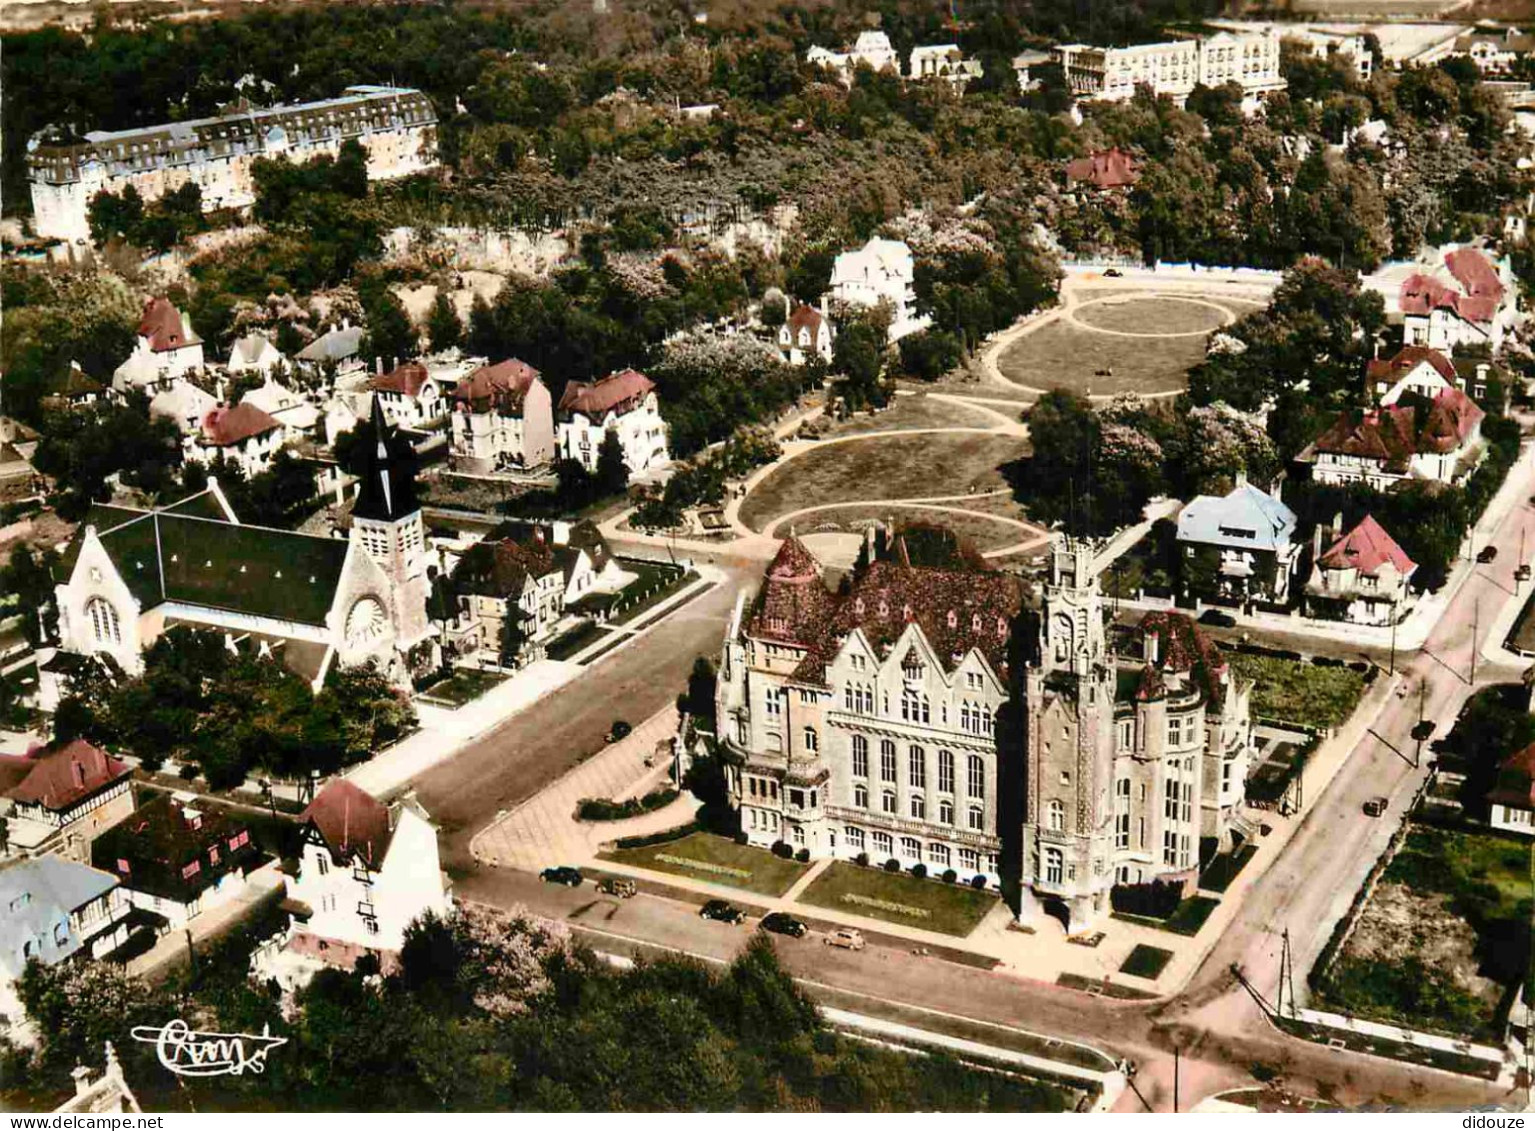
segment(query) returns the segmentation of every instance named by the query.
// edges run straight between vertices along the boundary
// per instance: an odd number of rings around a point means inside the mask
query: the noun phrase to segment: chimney
[[[1235,488],[1240,489],[1248,486],[1248,479],[1245,467],[1237,472],[1235,479]]]

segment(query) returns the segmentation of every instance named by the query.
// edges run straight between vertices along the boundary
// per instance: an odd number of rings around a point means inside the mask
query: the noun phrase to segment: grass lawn
[[[1234,674],[1256,682],[1251,707],[1254,716],[1315,728],[1338,727],[1351,715],[1364,690],[1364,675],[1347,667],[1322,667],[1301,661],[1227,651],[1226,656]]]
[[[1235,853],[1223,853],[1213,858],[1200,875],[1198,885],[1201,889],[1224,893],[1255,854],[1257,849],[1255,845],[1244,845]]]
[[[1168,338],[1138,338],[1093,332],[1064,321],[1055,321],[1017,339],[997,357],[997,367],[1005,378],[1034,389],[1064,388],[1096,395],[1112,395],[1125,392],[1154,393],[1177,391],[1186,387],[1188,370],[1204,358],[1206,338],[1199,336]],[[1149,317],[1137,331],[1156,331],[1156,321]],[[1098,376],[1098,370],[1111,370],[1111,375]]]
[[[550,643],[546,648],[546,657],[556,660],[565,660],[596,641],[607,634],[605,629],[592,621],[586,621],[562,634]]]
[[[1173,957],[1173,953],[1167,950],[1142,944],[1137,944],[1119,969],[1119,972],[1151,980],[1155,980]]]
[[[1029,533],[1010,524],[996,521],[981,512],[960,514],[946,511],[935,511],[888,503],[838,507],[802,516],[794,522],[796,532],[801,535],[836,531],[860,533],[873,521],[892,518],[898,521],[929,523],[946,527],[967,540],[978,550],[983,552],[1017,544],[1029,537]],[[1022,510],[1009,500],[1003,500],[1016,510]],[[781,536],[787,534],[787,528],[776,532]]]
[[[963,937],[969,934],[999,901],[995,893],[929,879],[917,879],[903,873],[889,873],[877,868],[837,861],[830,865],[799,898],[806,903],[908,926]]]
[[[1115,912],[1112,917],[1193,938],[1219,904],[1219,899],[1198,895],[1193,895],[1183,900],[1169,917],[1165,919]]]
[[[432,685],[420,693],[418,697],[428,703],[445,704],[455,708],[460,707],[478,698],[510,677],[504,673],[464,669],[459,669],[450,677]]]
[[[779,467],[755,487],[742,504],[741,518],[758,531],[772,518],[803,507],[856,501],[965,495],[969,489],[988,490],[1007,486],[997,468],[1024,455],[1028,444],[1015,437],[981,434],[937,434],[888,437],[832,444],[809,451]]]
[[[1228,319],[1221,311],[1203,302],[1169,297],[1144,298],[1126,297],[1097,302],[1089,300],[1075,311],[1076,319],[1095,328],[1126,333],[1186,333],[1211,332],[1221,327]]]
[[[676,840],[640,848],[611,850],[599,854],[601,858],[637,867],[669,873],[771,896],[782,896],[807,869],[807,865],[776,857],[766,850],[737,844],[731,839],[713,834],[698,832]]]
[[[863,434],[913,428],[954,427],[989,427],[996,423],[988,414],[920,394],[911,396],[898,396],[888,408],[876,414],[859,413],[849,420],[834,425],[827,434],[827,438],[853,434]]]
[[[641,575],[623,591],[622,599],[625,603],[621,612],[612,618],[612,624],[626,624],[642,616],[656,605],[668,599],[687,584],[696,579],[698,575],[674,567],[626,561],[622,564],[627,569]],[[634,603],[626,604],[632,599]]]
[[[1329,1007],[1421,1029],[1488,1040],[1500,1036],[1499,1005],[1510,989],[1527,974],[1530,950],[1532,844],[1509,837],[1414,825],[1365,906],[1349,941],[1326,977],[1321,993]]]

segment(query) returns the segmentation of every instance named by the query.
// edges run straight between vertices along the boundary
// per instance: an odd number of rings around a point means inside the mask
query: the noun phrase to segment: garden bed
[[[1219,854],[1212,859],[1201,872],[1198,883],[1200,889],[1220,893],[1224,893],[1257,852],[1256,845],[1241,845],[1235,852]]]
[[[1343,724],[1351,715],[1364,691],[1366,676],[1350,667],[1321,666],[1298,660],[1226,650],[1225,655],[1233,674],[1255,682],[1251,705],[1252,715],[1312,729],[1334,728]]]
[[[606,636],[611,635],[601,626],[593,621],[585,621],[552,640],[544,649],[548,659],[564,661]]]
[[[1120,967],[1118,972],[1155,981],[1173,957],[1173,952],[1164,949],[1141,944],[1137,944]]]
[[[419,692],[417,697],[424,702],[456,709],[479,698],[509,678],[505,673],[468,669],[457,669],[450,677],[433,684]]]
[[[695,832],[683,838],[645,847],[609,850],[599,854],[599,858],[771,896],[782,896],[806,870],[806,865],[780,858],[763,849],[740,845],[728,838],[704,832]]]
[[[1162,919],[1120,912],[1113,913],[1114,918],[1187,937],[1195,936],[1219,904],[1219,899],[1196,894],[1181,901],[1172,914]]]
[[[995,893],[931,879],[919,879],[904,873],[894,873],[836,860],[800,896],[801,902],[919,929],[963,937],[971,933],[999,901]]]

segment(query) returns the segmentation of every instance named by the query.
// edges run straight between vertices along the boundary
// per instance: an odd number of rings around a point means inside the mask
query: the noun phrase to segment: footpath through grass
[[[710,833],[698,832],[676,840],[640,848],[616,849],[600,853],[600,858],[632,866],[673,874],[771,896],[782,896],[807,869],[807,865],[777,857],[766,850],[737,844],[731,839]]]
[[[910,927],[963,937],[971,933],[999,901],[996,894],[959,884],[950,884],[838,861],[831,864],[800,897],[801,902]]]

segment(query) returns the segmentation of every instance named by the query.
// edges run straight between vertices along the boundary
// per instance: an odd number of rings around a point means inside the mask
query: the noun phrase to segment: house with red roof
[[[1413,394],[1432,400],[1447,390],[1461,386],[1453,361],[1445,354],[1428,346],[1406,345],[1390,358],[1371,358],[1366,365],[1367,389],[1377,404],[1384,406],[1395,405],[1404,395]]]
[[[215,407],[203,416],[200,429],[184,438],[184,458],[207,464],[221,456],[227,461],[239,464],[248,479],[265,472],[286,438],[286,430],[281,422],[252,402],[244,401],[236,405]]]
[[[653,381],[632,369],[625,369],[593,382],[569,382],[557,407],[557,442],[559,458],[577,460],[590,471],[595,471],[604,437],[610,431],[617,435],[630,475],[638,475],[670,463],[666,424],[659,411],[659,401]]]
[[[523,471],[547,466],[554,459],[556,448],[552,397],[538,370],[518,359],[510,359],[477,367],[460,381],[453,391],[449,454],[452,466],[478,475],[505,470]]]
[[[1342,530],[1341,514],[1330,529],[1319,524],[1313,535],[1313,570],[1303,593],[1306,616],[1365,625],[1389,625],[1397,622],[1410,611],[1414,598],[1409,584],[1417,566],[1372,515],[1367,515],[1347,532]]]
[[[1133,186],[1139,178],[1139,164],[1131,154],[1116,146],[1106,150],[1097,151],[1068,161],[1064,167],[1068,186],[1083,186],[1102,191],[1122,190]]]
[[[28,856],[51,853],[89,864],[93,840],[134,810],[130,766],[79,738],[59,748],[37,747],[22,756],[0,754],[0,812],[7,820],[7,853]]]
[[[815,307],[805,303],[795,303],[779,331],[779,349],[789,364],[804,365],[811,357],[818,357],[827,362],[831,361],[834,333],[830,319]]]
[[[291,917],[288,929],[257,951],[251,965],[260,978],[273,977],[287,990],[303,984],[324,965],[352,972],[361,957],[376,958],[384,974],[396,969],[407,926],[429,912],[446,917],[452,910],[451,884],[441,869],[436,827],[411,793],[387,805],[342,777],[328,783],[299,817],[305,835],[297,876],[288,879],[284,905]]]
[[[1361,412],[1344,410],[1319,437],[1296,457],[1298,462],[1310,465],[1313,480],[1324,484],[1346,486],[1360,482],[1376,490],[1388,490],[1406,479],[1424,479],[1456,484],[1474,469],[1483,451],[1481,425],[1486,413],[1459,387],[1448,387],[1429,398],[1405,389],[1393,403]]]
[[[120,394],[135,391],[154,392],[189,371],[201,369],[204,365],[203,343],[192,328],[190,318],[165,297],[157,296],[146,301],[136,332],[136,342],[133,352],[114,372],[113,389]]]
[[[1490,823],[1493,828],[1535,838],[1535,743],[1512,754],[1500,764],[1495,787],[1488,795],[1490,810]]]
[[[415,430],[427,428],[449,410],[443,382],[420,361],[408,361],[385,373],[380,374],[367,381],[367,388],[381,405],[386,419],[395,426]]]
[[[1402,325],[1405,345],[1424,346],[1449,354],[1461,346],[1484,346],[1496,351],[1521,317],[1518,310],[1518,289],[1508,260],[1493,258],[1482,246],[1470,245],[1434,249],[1412,262],[1388,264],[1362,280],[1362,285],[1382,295],[1389,322]]]

